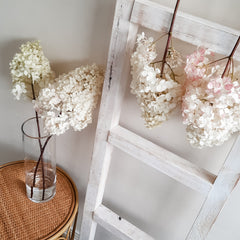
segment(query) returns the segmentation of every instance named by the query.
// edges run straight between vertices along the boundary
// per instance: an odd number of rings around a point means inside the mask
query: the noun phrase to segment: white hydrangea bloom
[[[183,63],[178,52],[170,47],[168,56],[166,60],[167,62],[163,76],[160,78],[161,70],[152,64],[151,63],[156,59],[157,55],[155,45],[152,38],[147,38],[144,33],[138,35],[137,40],[137,45],[136,49],[131,58],[132,74],[131,88],[131,92],[136,95],[137,100],[142,112],[142,117],[144,118],[146,127],[151,128],[157,126],[167,119],[170,112],[178,105],[181,100],[182,90],[181,85],[177,82],[176,82],[172,73],[172,70],[178,67]],[[171,66],[167,66],[167,64]]]
[[[54,74],[51,70],[50,65],[48,59],[44,55],[41,47],[39,41],[32,42],[28,42],[20,46],[21,53],[14,54],[15,55],[10,63],[10,67],[13,85],[12,93],[18,101],[22,96],[26,96],[31,98],[33,98],[32,93],[32,89],[31,84],[34,84],[35,94],[38,95],[39,88],[47,86],[50,81],[54,78]]]
[[[27,93],[26,86],[24,82],[15,82],[13,85],[12,90],[12,94],[15,96],[16,100],[20,100],[20,99],[22,95],[22,94],[26,94]]]
[[[240,74],[240,69],[235,69],[233,80],[229,77],[221,77],[224,67],[219,65],[216,65],[212,67],[207,67],[207,65],[210,61],[208,57],[209,53],[201,48],[201,53],[198,52],[188,57],[189,61],[187,63],[185,70],[188,77],[188,81],[185,94],[183,97],[182,111],[183,119],[183,123],[187,125],[187,138],[192,145],[199,148],[206,147],[211,147],[216,145],[220,145],[225,141],[235,132],[240,130],[240,84],[237,76]],[[204,67],[199,70],[194,68],[198,68],[199,64]],[[194,57],[196,61],[192,61]],[[191,62],[191,66],[187,65]]]
[[[170,49],[169,47],[167,58],[166,60],[169,65],[170,65],[172,69],[179,68],[177,67],[182,66],[183,62],[181,54],[172,47]]]
[[[46,88],[42,89],[39,93],[38,99],[35,102],[35,108],[44,120],[45,129],[48,133],[58,135],[62,134],[71,127],[76,131],[80,131],[92,122],[92,113],[97,104],[99,95],[100,95],[104,76],[103,70],[94,64],[90,66],[83,66],[72,71],[67,74],[64,74],[60,76],[51,84]]]

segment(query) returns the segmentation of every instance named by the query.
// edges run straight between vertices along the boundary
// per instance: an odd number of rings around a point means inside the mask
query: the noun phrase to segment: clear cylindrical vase
[[[25,163],[25,181],[27,197],[32,201],[38,203],[44,202],[48,201],[53,198],[56,192],[56,143],[55,136],[47,135],[44,133],[42,119],[38,117],[32,117],[24,122],[21,127],[22,133],[22,138],[25,157],[24,159]]]

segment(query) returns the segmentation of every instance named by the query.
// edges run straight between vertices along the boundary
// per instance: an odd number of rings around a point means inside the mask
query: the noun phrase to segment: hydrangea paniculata
[[[47,86],[50,81],[54,78],[54,74],[50,67],[49,61],[44,55],[41,47],[39,41],[35,41],[31,42],[27,42],[26,44],[22,44],[20,48],[21,52],[16,54],[15,55],[10,63],[10,67],[13,85],[12,93],[18,101],[22,96],[26,96],[32,99],[33,98],[32,89],[32,83],[34,86],[35,93],[37,97],[40,88]]]
[[[80,131],[92,122],[92,113],[97,104],[99,95],[100,95],[104,76],[103,70],[94,64],[92,65],[82,66],[66,74],[64,74],[55,79],[55,81],[47,87],[40,90],[38,98],[35,102],[35,110],[40,114],[43,119],[46,133],[59,135],[63,133],[71,127],[76,131]]]
[[[191,145],[199,148],[220,145],[225,141],[228,140],[231,134],[240,130],[240,84],[237,76],[239,76],[240,72],[239,68],[235,69],[233,76],[222,77],[224,66],[218,65],[211,65],[210,57],[211,53],[210,51],[200,47],[196,52],[187,57],[187,60],[185,70],[187,77],[186,89],[182,104],[182,109],[183,123],[187,125],[187,138]]]
[[[164,121],[168,119],[169,113],[176,108],[176,106],[180,103],[182,94],[182,86],[175,79],[173,71],[175,69],[182,65],[182,60],[180,55],[174,48],[169,48],[168,55],[166,59],[166,66],[161,78],[161,72],[160,68],[153,64],[153,62],[157,56],[156,48],[152,38],[147,38],[144,33],[138,35],[137,40],[137,47],[131,58],[132,73],[131,92],[136,95],[137,101],[141,109],[143,119],[145,120],[145,127],[152,128],[159,125]]]

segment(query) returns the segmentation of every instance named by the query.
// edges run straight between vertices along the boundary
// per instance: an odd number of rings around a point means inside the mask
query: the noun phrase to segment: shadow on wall
[[[14,161],[23,160],[24,158],[24,154],[22,150],[20,149],[14,149],[12,145],[4,143],[0,143],[0,152],[1,156],[0,161],[0,165],[5,164],[5,163]]]
[[[95,11],[93,24],[91,27],[92,30],[90,40],[91,38],[90,47],[91,45],[91,50],[89,53],[89,59],[94,59],[95,63],[105,64],[107,61],[108,52],[113,22],[115,5],[116,1],[110,0],[98,0],[95,4]],[[107,11],[105,10],[107,9],[108,14],[102,14]],[[104,33],[103,31],[104,28]]]

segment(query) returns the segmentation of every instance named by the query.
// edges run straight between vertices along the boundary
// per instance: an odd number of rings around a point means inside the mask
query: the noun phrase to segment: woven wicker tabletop
[[[34,203],[27,198],[26,193],[24,179],[25,179],[24,170],[24,161],[17,161],[19,162],[14,162],[0,166],[0,240],[11,240],[15,239],[22,240],[49,239],[55,239],[56,236],[60,236],[72,223],[77,212],[78,204],[78,200],[76,188],[73,182],[63,170],[59,168],[57,170],[57,175],[56,194],[54,198],[48,202],[44,203]]]

